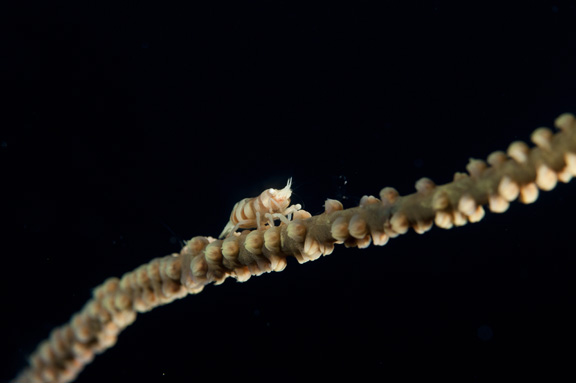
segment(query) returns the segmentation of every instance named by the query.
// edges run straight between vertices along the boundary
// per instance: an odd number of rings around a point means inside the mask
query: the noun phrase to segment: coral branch
[[[314,216],[302,210],[295,213],[292,221],[279,226],[235,233],[222,241],[209,237],[195,237],[188,241],[180,253],[155,259],[118,278],[110,278],[94,290],[93,297],[67,324],[53,330],[49,338],[41,343],[30,359],[30,366],[16,378],[14,382],[70,382],[98,354],[113,346],[119,333],[136,319],[136,315],[190,294],[197,294],[209,283],[221,284],[228,276],[243,281],[266,272],[284,270],[287,256],[293,256],[301,263],[316,259],[333,251],[335,243],[364,248],[371,244],[384,245],[390,239],[407,232],[411,226],[417,233],[425,233],[434,224],[445,229],[481,220],[485,213],[482,205],[497,213],[506,211],[511,201],[518,199],[524,203],[532,203],[537,199],[539,190],[552,190],[558,181],[567,182],[576,174],[576,121],[573,115],[563,114],[554,123],[561,130],[554,134],[546,128],[538,128],[530,138],[537,147],[531,148],[523,142],[512,143],[506,152],[495,152],[489,155],[486,161],[471,160],[467,167],[468,173],[455,173],[453,182],[438,186],[426,177],[416,182],[416,193],[401,197],[395,189],[387,187],[381,190],[379,197],[367,196],[362,198],[358,207],[343,209],[342,203],[327,199],[324,213]]]

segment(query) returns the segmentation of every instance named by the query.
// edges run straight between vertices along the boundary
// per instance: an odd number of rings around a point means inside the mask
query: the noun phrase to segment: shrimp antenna
[[[280,199],[287,199],[291,197],[292,191],[291,187],[292,183],[292,177],[290,177],[287,182],[286,186],[282,189],[278,190],[273,190],[273,192],[274,196]]]

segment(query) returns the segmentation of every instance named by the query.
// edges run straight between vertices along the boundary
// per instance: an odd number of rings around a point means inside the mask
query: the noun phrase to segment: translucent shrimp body
[[[257,197],[250,198],[246,198],[236,203],[231,213],[229,221],[218,238],[224,238],[239,229],[261,228],[267,224],[274,227],[274,220],[279,219],[285,223],[290,221],[285,217],[301,209],[301,205],[298,204],[290,206],[290,199],[292,192],[291,187],[292,179],[290,178],[283,189],[275,189],[271,188],[264,191]],[[266,222],[263,222],[263,218],[266,218]]]

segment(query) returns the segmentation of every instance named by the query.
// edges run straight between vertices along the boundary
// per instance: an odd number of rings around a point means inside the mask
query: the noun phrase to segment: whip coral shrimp
[[[279,219],[285,223],[289,223],[290,219],[285,217],[301,209],[300,204],[290,206],[290,197],[292,192],[291,188],[292,178],[290,178],[284,188],[279,190],[271,188],[264,191],[258,197],[246,198],[236,203],[230,216],[230,220],[218,238],[222,238],[230,235],[240,228],[246,229],[255,227],[259,229],[267,223],[271,226],[274,226],[274,220]],[[263,224],[263,218],[267,218],[267,222]]]

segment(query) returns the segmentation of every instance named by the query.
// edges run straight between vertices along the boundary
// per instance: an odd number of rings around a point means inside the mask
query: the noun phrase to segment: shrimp
[[[274,220],[279,219],[285,223],[289,223],[290,219],[286,217],[301,209],[301,204],[290,205],[291,188],[292,178],[290,178],[284,188],[279,190],[271,188],[264,191],[258,197],[246,198],[236,203],[231,213],[229,221],[218,238],[224,238],[235,232],[240,228],[248,229],[255,227],[259,229],[267,225],[274,226]],[[267,222],[263,223],[263,218],[267,219]]]

